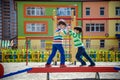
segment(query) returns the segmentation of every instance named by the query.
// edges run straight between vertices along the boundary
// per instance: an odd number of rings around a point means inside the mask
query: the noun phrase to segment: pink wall
[[[107,18],[108,16],[108,2],[83,2],[83,18]],[[108,21],[104,20],[84,20],[83,23],[83,36],[90,36],[88,35],[95,36],[104,36],[106,32],[107,34],[108,30]],[[86,32],[86,23],[104,23],[105,27],[105,31],[103,32]],[[90,16],[86,16],[86,7],[89,7],[90,9]],[[104,16],[101,16],[100,13],[100,7],[104,7]]]

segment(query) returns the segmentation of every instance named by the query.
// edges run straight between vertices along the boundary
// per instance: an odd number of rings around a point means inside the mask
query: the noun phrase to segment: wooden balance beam
[[[66,67],[62,68],[58,67],[48,67],[50,68],[44,67],[33,67],[32,70],[28,71],[28,73],[47,73],[47,80],[51,79],[49,77],[49,73],[63,72],[96,72],[95,79],[100,80],[100,77],[99,72],[118,72],[118,70],[115,70],[114,67],[106,66],[107,67],[101,66],[89,67],[86,66],[82,67]]]

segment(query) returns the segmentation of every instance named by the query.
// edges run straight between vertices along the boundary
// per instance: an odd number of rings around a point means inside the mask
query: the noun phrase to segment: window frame
[[[105,40],[100,40],[100,48],[104,48],[105,46]]]
[[[75,11],[76,12],[76,8],[74,7],[73,9],[72,7],[58,7],[58,8],[56,8],[56,13],[57,13],[57,16],[67,16],[70,17],[72,14],[71,11],[74,10],[74,15],[76,15]],[[58,15],[59,13],[58,12],[59,12],[58,9],[62,8],[61,9],[70,9],[70,10],[65,10],[63,12],[65,12],[66,11],[66,14],[65,15]],[[69,15],[67,15],[68,14],[68,11],[70,12]],[[62,10],[61,11],[62,11]]]
[[[86,16],[90,16],[90,7],[86,7]]]
[[[116,32],[120,32],[120,23],[117,23],[116,22],[115,27]]]
[[[46,21],[25,21],[24,24],[24,33],[27,34],[47,34],[48,32],[48,22]],[[47,25],[45,27],[45,31],[41,32],[31,32],[33,31],[29,32],[27,30],[27,24],[42,24]]]
[[[36,6],[32,7],[26,7],[26,15],[29,16],[46,16],[45,15],[45,8],[39,7],[34,7]],[[31,12],[29,14],[31,15],[28,15],[28,11]],[[43,15],[42,14],[40,15],[40,13],[44,13]],[[40,11],[44,11],[44,12],[40,12]],[[38,14],[39,11],[39,15]],[[29,8],[30,9],[28,9],[28,8]],[[39,9],[39,10],[38,11],[38,9]],[[33,15],[33,13],[34,13],[34,14]]]
[[[26,8],[29,7],[41,7],[46,9],[47,8],[55,8],[55,9],[63,7],[64,8],[75,8],[76,12],[75,16],[76,15],[77,18],[78,16],[78,6],[76,5],[70,5],[68,4],[64,5],[66,4],[60,5],[54,5],[48,4],[50,5],[44,4],[24,4],[24,11],[23,11],[25,19],[26,18],[53,18],[53,15],[49,15],[39,16],[27,16],[26,13]],[[71,17],[69,16],[60,16],[60,18],[64,17],[62,18],[67,17]],[[59,19],[59,16],[58,17]]]
[[[40,40],[40,47],[41,49],[45,49],[46,47],[46,40]]]
[[[91,41],[92,40],[88,39],[86,41],[86,48],[90,48],[91,46]]]
[[[104,23],[86,23],[86,32],[104,32],[105,31],[105,24]],[[103,25],[103,28],[102,27],[101,25]],[[97,29],[98,28],[98,30]],[[103,30],[102,30],[103,29]]]
[[[120,16],[120,7],[115,7],[115,14],[116,16]],[[117,8],[118,8],[118,9],[117,10]]]
[[[105,8],[104,7],[100,7],[100,16],[104,16],[105,12]]]

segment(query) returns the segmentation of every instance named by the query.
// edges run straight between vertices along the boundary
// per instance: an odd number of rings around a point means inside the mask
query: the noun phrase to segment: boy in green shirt
[[[80,63],[81,61],[81,65],[79,66],[85,66],[86,64],[86,63],[82,58],[83,55],[90,63],[89,67],[90,66],[95,66],[95,63],[94,62],[87,53],[82,42],[81,37],[82,32],[82,28],[78,26],[79,27],[75,27],[74,30],[75,31],[69,30],[70,37],[71,35],[73,37],[74,45],[74,46],[78,48],[78,50],[76,54],[76,58]]]

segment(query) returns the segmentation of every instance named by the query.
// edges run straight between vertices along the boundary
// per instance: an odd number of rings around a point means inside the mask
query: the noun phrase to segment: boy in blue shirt
[[[66,25],[65,21],[64,20],[60,20],[58,23],[58,27],[55,32],[54,34],[54,38],[52,46],[52,52],[49,57],[45,66],[47,67],[51,67],[51,64],[52,60],[54,57],[57,51],[58,49],[61,55],[60,58],[60,67],[66,67],[65,62],[65,55],[64,50],[62,45],[63,37],[66,33],[65,29]]]

